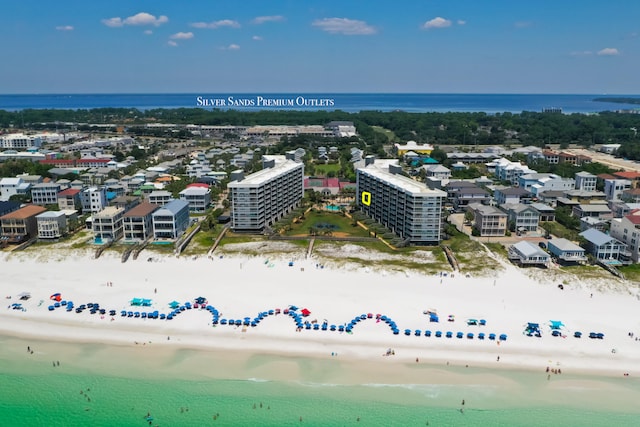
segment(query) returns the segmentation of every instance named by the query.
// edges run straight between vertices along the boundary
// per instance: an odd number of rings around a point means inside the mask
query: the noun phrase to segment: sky
[[[2,0],[0,19],[1,58],[0,67],[0,94],[77,93],[428,93],[640,94],[640,0],[406,0],[388,1],[366,0],[91,0]]]

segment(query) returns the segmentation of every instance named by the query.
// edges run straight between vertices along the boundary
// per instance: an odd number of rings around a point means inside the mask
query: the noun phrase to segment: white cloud
[[[453,24],[450,20],[440,17],[437,17],[425,22],[422,26],[423,29],[446,28],[449,27]]]
[[[185,40],[190,39],[194,37],[194,34],[191,32],[179,32],[170,36],[170,39],[177,40]]]
[[[149,35],[153,34],[153,31],[151,30],[145,30],[144,33],[145,35]]]
[[[110,27],[121,27],[125,25],[138,26],[149,25],[158,26],[168,22],[169,21],[168,17],[163,15],[158,17],[145,12],[141,12],[137,14],[124,19],[117,17],[102,20],[103,24]]]
[[[225,19],[226,20],[221,20],[210,22],[201,22],[191,23],[190,26],[201,29],[217,29],[223,27],[238,28],[242,27],[238,21]]]
[[[74,29],[74,27],[70,25],[65,25],[63,26],[59,26],[55,27],[56,30],[61,31],[73,31]]]
[[[263,40],[263,37],[255,35],[252,38],[252,40],[259,41]]]
[[[115,18],[103,19],[101,22],[105,25],[109,27],[120,27],[124,25],[122,19],[118,17],[113,17]]]
[[[221,50],[239,50],[240,48],[241,47],[237,44],[231,44],[227,46],[222,46],[218,48]]]
[[[285,20],[284,16],[278,15],[274,15],[270,16],[261,16],[257,17],[252,20],[252,23],[257,24],[262,24],[268,22],[281,22]]]
[[[619,50],[616,48],[606,48],[599,50],[597,53],[597,55],[604,56],[615,56],[620,54]]]
[[[178,43],[172,40],[169,40],[168,43],[168,45],[174,47],[178,46]]]
[[[312,25],[332,34],[355,35],[371,35],[377,32],[376,28],[368,24],[364,21],[347,19],[348,18],[326,18],[314,21]]]
[[[464,20],[457,20],[457,24],[460,25],[465,25],[466,23],[466,21]]]

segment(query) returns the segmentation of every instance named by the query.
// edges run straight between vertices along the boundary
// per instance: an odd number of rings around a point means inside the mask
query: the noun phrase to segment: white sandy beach
[[[375,269],[348,265],[317,267],[318,259],[305,259],[299,254],[290,268],[288,255],[279,259],[241,256],[177,258],[146,251],[125,263],[106,252],[98,261],[88,252],[54,252],[43,250],[1,255],[2,293],[6,305],[0,310],[0,335],[47,341],[103,343],[168,350],[187,348],[223,350],[229,354],[279,354],[354,361],[362,364],[362,379],[375,370],[381,377],[400,364],[418,361],[423,364],[522,369],[544,372],[545,367],[560,368],[565,373],[586,373],[616,377],[640,375],[640,342],[628,336],[631,331],[640,336],[640,321],[637,316],[639,300],[632,286],[604,292],[587,283],[568,283],[562,291],[542,270],[524,270],[488,258],[488,262],[504,264],[495,277],[437,276],[391,272]],[[228,319],[254,318],[259,312],[293,305],[311,310],[310,320],[341,325],[364,313],[383,314],[394,319],[402,333],[394,336],[386,324],[371,318],[357,324],[352,334],[309,330],[297,331],[292,318],[281,314],[267,317],[256,327],[212,326],[212,315],[205,310],[187,310],[171,321],[120,317],[120,310],[137,311],[128,304],[132,298],[152,298],[152,310],[169,313],[168,303],[174,300],[184,303],[202,295]],[[103,308],[118,310],[115,317],[68,312],[64,308],[48,311],[50,295],[57,292],[77,305],[96,302]],[[405,329],[453,331],[454,338],[404,335]],[[501,342],[466,338],[467,332],[507,334],[508,340]],[[522,333],[527,322],[541,323],[542,338],[528,337]],[[549,320],[564,322],[563,337],[551,337]],[[424,310],[437,309],[441,322],[430,324]],[[467,318],[486,319],[486,326],[466,326]],[[18,295],[26,290],[32,294],[31,300],[18,302]],[[605,333],[604,340],[588,339],[589,332]],[[21,302],[26,311],[9,309],[8,305]],[[582,339],[573,338],[573,331],[583,331]],[[462,340],[454,336],[459,331],[466,335]],[[382,356],[391,347],[394,356]],[[446,321],[449,314],[456,316],[454,322]],[[407,380],[401,376],[394,381]]]

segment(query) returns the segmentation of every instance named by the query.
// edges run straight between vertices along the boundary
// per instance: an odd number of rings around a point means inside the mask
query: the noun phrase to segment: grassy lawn
[[[506,248],[500,243],[485,243],[485,246],[489,248],[494,254],[501,256],[504,258],[508,258],[508,253]]]
[[[330,231],[333,236],[346,237],[346,236],[363,237],[369,237],[369,232],[358,226],[354,226],[351,219],[339,213],[312,210],[305,215],[305,219],[297,223],[291,224],[289,229],[285,230],[285,235],[290,236],[302,235],[309,236],[311,228],[317,229],[318,233],[322,235],[326,231]]]
[[[579,231],[566,228],[566,227],[556,222],[542,222],[541,227],[548,231],[555,236],[568,239],[572,241],[576,241],[580,240]]]
[[[316,175],[322,176],[322,175],[326,176],[328,172],[333,172],[337,174],[337,172],[339,172],[341,167],[339,163],[334,163],[336,164],[314,164]]]
[[[631,265],[619,267],[618,268],[619,271],[622,272],[627,280],[636,281],[640,281],[640,264],[631,264]]]
[[[437,247],[410,247],[393,250],[383,243],[379,241],[363,242],[338,242],[316,241],[315,249],[342,247],[343,245],[358,246],[366,249],[367,253],[372,254],[379,252],[389,256],[388,258],[371,260],[357,256],[345,256],[338,248],[334,251],[322,251],[320,256],[324,258],[332,259],[340,263],[346,262],[360,265],[363,267],[374,267],[378,268],[383,267],[392,270],[403,271],[412,270],[427,274],[434,274],[443,270],[443,268],[447,269],[448,264],[445,256],[441,248]],[[434,257],[433,262],[426,262],[422,260],[417,260],[412,258],[412,252],[425,251],[432,252]],[[335,257],[327,253],[336,253]],[[319,250],[316,254],[320,254]]]
[[[583,279],[609,279],[613,277],[608,271],[599,266],[585,265],[577,265],[573,266],[564,266],[560,267],[560,270],[567,273],[573,274]],[[640,273],[640,270],[637,272]],[[626,274],[626,270],[624,273]]]
[[[442,244],[450,247],[459,264],[461,271],[466,272],[482,272],[488,270],[490,267],[487,262],[488,256],[487,252],[479,242],[472,240],[465,234],[458,232],[451,236],[449,240],[442,241]]]
[[[390,130],[384,128],[380,126],[372,126],[372,127],[376,132],[384,134],[388,137],[389,141],[389,142],[393,142],[396,140],[396,136],[394,132]]]

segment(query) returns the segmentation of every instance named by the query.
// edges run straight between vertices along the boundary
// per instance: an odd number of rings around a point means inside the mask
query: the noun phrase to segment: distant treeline
[[[624,97],[599,97],[601,98],[596,98],[592,101],[603,102],[615,103],[630,104],[640,104],[640,98]]]
[[[578,144],[584,146],[606,143],[616,143],[625,144],[638,142],[635,129],[640,128],[640,115],[605,112],[597,114],[566,114],[531,112],[494,114],[453,112],[445,113],[422,113],[367,111],[352,113],[341,111],[282,111],[268,110],[252,112],[233,110],[209,110],[193,108],[139,110],[119,108],[102,108],[87,110],[48,110],[34,109],[15,112],[0,111],[0,127],[51,128],[53,123],[59,123],[56,127],[64,128],[64,122],[81,123],[105,123],[134,127],[149,123],[202,124],[215,125],[298,125],[325,124],[331,121],[351,121],[356,125],[359,135],[368,143],[404,142],[408,140],[439,145],[465,144],[470,145],[493,145],[516,144],[543,146],[547,144]],[[383,128],[391,132],[383,133],[373,126]]]

